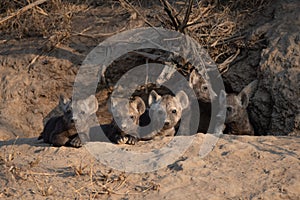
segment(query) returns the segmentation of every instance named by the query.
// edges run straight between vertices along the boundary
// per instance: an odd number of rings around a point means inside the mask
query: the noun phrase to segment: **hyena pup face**
[[[71,108],[69,108],[71,111],[72,115],[71,122],[74,121],[76,122],[78,126],[83,126],[87,124],[86,121],[91,115],[97,112],[98,108],[98,102],[95,96],[94,95],[90,95],[88,98],[75,101],[72,101],[72,103]],[[70,112],[69,110],[65,110],[68,112]]]
[[[96,112],[98,108],[98,104],[97,100],[94,95],[92,95],[86,99],[75,102],[61,95],[59,101],[59,107],[63,113],[63,116],[54,117],[50,118],[46,124],[43,131],[38,139],[43,139],[47,143],[53,144],[55,146],[61,146],[66,145],[74,147],[79,147],[83,145],[80,139],[75,126],[75,122],[77,122],[80,118],[80,121],[86,121],[87,117]],[[78,114],[74,117],[74,108],[79,110]]]
[[[254,135],[254,131],[252,126],[250,123],[247,111],[247,107],[249,103],[249,99],[251,96],[253,92],[257,87],[257,80],[256,80],[247,85],[238,95],[234,94],[227,94],[226,99],[226,115],[225,122],[227,131],[229,134],[248,135]]]
[[[144,101],[139,97],[134,97],[134,99],[129,101],[129,105],[128,102],[121,99],[115,99],[111,101],[111,111],[114,116],[114,119],[112,123],[113,127],[112,140],[118,144],[126,143],[127,144],[135,144],[137,141],[137,130],[140,116],[145,112],[146,108]]]
[[[248,96],[244,93],[243,92],[238,95],[232,94],[227,94],[226,101],[227,101],[226,110],[226,118],[225,123],[237,122],[243,117],[247,114],[246,109],[248,105]]]
[[[72,127],[75,125],[75,120],[73,116],[72,101],[68,98],[67,98],[62,95],[60,95],[59,102],[59,107],[63,113],[63,118],[62,118],[64,122],[67,126],[71,128]]]
[[[193,88],[194,91],[196,95],[197,99],[205,103],[208,103],[213,101],[217,96],[213,89],[212,88],[210,82],[207,80],[209,79],[199,74],[195,68],[190,74],[189,79],[189,84],[191,88]]]
[[[189,101],[187,96],[184,91],[180,91],[174,96],[169,95],[165,95],[161,96],[152,90],[149,96],[148,101],[150,108],[149,112],[151,120],[151,126],[156,129],[154,133],[149,136],[143,137],[142,139],[150,138],[150,139],[156,135],[171,136],[175,135],[175,128],[174,128],[181,118],[183,109],[187,108],[189,105]]]

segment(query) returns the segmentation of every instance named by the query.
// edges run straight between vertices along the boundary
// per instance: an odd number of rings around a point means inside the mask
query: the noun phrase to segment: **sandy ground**
[[[162,168],[152,172],[136,173],[128,173],[121,170],[114,170],[109,165],[104,165],[88,152],[85,147],[78,149],[65,147],[57,148],[39,142],[34,138],[30,138],[5,141],[0,143],[0,178],[1,189],[0,197],[7,199],[142,199],[299,199],[300,191],[300,137],[277,137],[267,136],[261,137],[233,136],[223,135],[218,141],[213,151],[203,158],[199,157],[199,150],[206,135],[197,133],[191,146],[174,162],[168,163]],[[140,142],[136,147],[125,145],[118,146],[129,151],[137,151],[133,148],[155,149],[163,142],[169,142],[167,137],[160,141]],[[102,142],[95,145],[104,145]],[[188,136],[177,136],[183,138]]]

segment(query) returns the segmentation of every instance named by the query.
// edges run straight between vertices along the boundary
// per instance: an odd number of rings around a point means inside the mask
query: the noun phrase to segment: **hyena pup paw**
[[[83,146],[81,145],[83,145],[79,136],[77,134],[77,136],[69,141],[70,146],[78,148]]]
[[[129,138],[126,136],[117,136],[116,141],[117,144],[126,144]]]

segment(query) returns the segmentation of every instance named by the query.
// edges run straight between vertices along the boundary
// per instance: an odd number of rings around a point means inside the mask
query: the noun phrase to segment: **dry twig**
[[[75,36],[81,36],[95,39],[101,37],[111,36],[121,32],[127,29],[125,28],[127,27],[125,27],[121,28],[121,29],[114,32],[108,33],[104,33],[90,34],[83,33],[85,32],[90,29],[85,29],[81,32],[80,33],[76,32],[73,32],[72,35]]]
[[[191,13],[194,0],[188,0],[187,8],[186,11],[185,16],[182,22],[177,18],[177,14],[174,14],[174,10],[175,10],[168,2],[167,0],[160,0],[161,4],[163,5],[164,9],[171,20],[173,27],[174,25],[175,30],[180,32],[182,33],[186,33],[185,29],[189,26],[188,24]]]
[[[230,63],[232,63],[236,58],[239,54],[240,53],[240,49],[238,49],[236,53],[228,58],[222,63],[218,65],[218,68],[221,74],[223,74],[227,72],[229,68]]]

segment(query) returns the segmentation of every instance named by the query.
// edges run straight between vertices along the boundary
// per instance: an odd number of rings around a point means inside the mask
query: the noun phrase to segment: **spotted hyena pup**
[[[238,95],[234,94],[227,94],[226,99],[226,115],[225,124],[226,126],[225,133],[231,134],[242,135],[254,135],[254,131],[249,119],[247,111],[247,105],[248,107],[250,97],[253,92],[257,87],[257,79],[246,86]]]
[[[189,84],[190,86],[194,91],[196,95],[198,102],[200,113],[200,118],[198,128],[198,132],[207,133],[211,119],[212,112],[211,105],[212,107],[212,102],[215,101],[217,96],[212,87],[207,76],[203,73],[200,74],[195,68],[190,74],[189,79]]]
[[[72,100],[68,99],[61,95],[60,96],[59,103],[59,107],[63,113],[63,115],[55,117],[50,118],[47,122],[43,130],[38,139],[41,140],[42,138],[44,142],[52,144],[55,146],[64,146],[81,147],[82,143],[80,139],[75,126],[75,122],[78,120],[83,120],[92,114],[96,112],[98,108],[98,104],[97,100],[94,95],[89,96],[86,100],[79,100],[72,104]],[[75,117],[74,115],[73,108],[75,106],[80,110],[79,115]]]
[[[189,106],[189,101],[188,97],[184,91],[180,91],[174,96],[170,95],[166,95],[160,96],[156,91],[152,90],[149,96],[148,101],[149,107],[150,105],[149,114],[151,119],[150,128],[150,133],[146,134],[140,132],[139,140],[150,140],[157,136],[175,136],[175,127],[181,118],[183,110]]]
[[[109,135],[109,139],[113,142],[117,143],[118,144],[129,144],[134,145],[137,141],[137,131],[139,123],[139,119],[141,115],[145,112],[146,108],[144,101],[140,97],[136,96],[136,97],[128,102],[120,99],[115,99],[110,101],[111,103],[111,108],[110,110],[113,115],[114,118],[112,123],[111,132]]]

